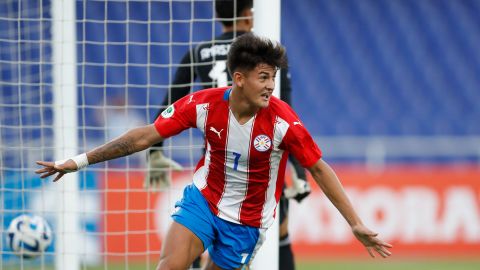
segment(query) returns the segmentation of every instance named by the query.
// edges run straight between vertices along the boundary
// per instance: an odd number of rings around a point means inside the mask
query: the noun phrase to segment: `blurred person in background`
[[[213,40],[201,43],[183,56],[180,67],[176,71],[172,85],[162,104],[164,108],[173,103],[191,92],[191,86],[194,80],[200,79],[203,88],[221,87],[229,85],[232,80],[227,69],[227,54],[231,44],[236,37],[252,31],[253,25],[253,0],[215,0],[216,19],[222,23],[222,33]],[[294,199],[299,203],[312,192],[310,186],[306,179],[306,174],[304,169],[294,157],[289,158],[292,165],[291,185],[283,191],[279,206],[280,231],[279,240],[279,260],[280,270],[295,270],[294,258],[289,238],[288,227],[288,217],[289,199]],[[170,186],[170,175],[169,170],[181,170],[182,166],[176,162],[164,156],[161,149],[164,144],[158,143],[148,151],[148,162],[149,166],[145,181],[145,186],[164,190]],[[280,95],[281,99],[291,105],[291,86],[289,70],[285,68],[280,70],[281,74]],[[200,258],[194,262],[193,268],[200,268]],[[163,111],[159,110],[157,117]]]

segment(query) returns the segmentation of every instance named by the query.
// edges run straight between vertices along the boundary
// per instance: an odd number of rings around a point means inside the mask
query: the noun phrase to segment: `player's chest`
[[[239,124],[232,114],[229,114],[229,117],[223,121],[207,121],[205,128],[205,135],[208,145],[209,150],[218,154],[224,153],[227,160],[231,158],[238,162],[242,161],[247,162],[260,162],[269,160],[271,152],[275,149],[274,140],[274,131],[273,124],[267,119],[263,119],[257,116],[253,117],[244,124]]]

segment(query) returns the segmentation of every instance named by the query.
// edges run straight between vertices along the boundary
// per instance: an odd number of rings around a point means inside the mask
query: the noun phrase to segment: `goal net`
[[[190,130],[166,141],[163,148],[166,154],[184,166],[185,171],[172,173],[173,182],[170,189],[162,192],[147,192],[143,186],[146,161],[144,152],[129,157],[94,165],[55,184],[48,180],[40,180],[34,173],[36,160],[57,160],[86,151],[119,135],[130,128],[152,122],[159,111],[164,97],[169,94],[174,75],[184,54],[203,41],[214,39],[222,30],[214,15],[214,1],[210,0],[76,0],[5,0],[0,2],[0,183],[2,233],[0,269],[88,269],[92,266],[108,269],[154,269],[159,258],[162,240],[171,221],[170,217],[174,203],[180,196],[184,186],[191,181],[192,171],[201,155],[203,140],[198,132]],[[15,254],[8,243],[7,229],[11,221],[22,213],[43,216],[53,229],[53,242],[41,255],[32,260]],[[202,84],[192,79],[192,91],[202,88]],[[276,257],[268,259],[277,261]]]

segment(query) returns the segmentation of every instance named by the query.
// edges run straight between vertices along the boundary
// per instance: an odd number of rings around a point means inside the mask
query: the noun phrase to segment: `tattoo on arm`
[[[93,164],[113,159],[129,155],[143,149],[136,149],[134,140],[128,136],[123,136],[101,146],[94,149],[88,153],[89,164]]]

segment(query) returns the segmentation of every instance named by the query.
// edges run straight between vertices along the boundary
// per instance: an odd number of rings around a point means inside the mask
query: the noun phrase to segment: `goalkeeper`
[[[230,45],[235,37],[251,31],[253,26],[252,14],[253,0],[216,0],[215,5],[217,18],[222,24],[222,34],[218,36],[212,41],[202,43],[185,54],[175,75],[169,94],[165,98],[162,105],[166,107],[190,93],[193,80],[200,79],[204,88],[223,87],[231,84],[231,79],[226,66],[227,55]],[[292,185],[284,190],[279,206],[280,230],[279,264],[281,270],[294,270],[294,259],[288,236],[288,199],[294,199],[299,202],[312,192],[309,184],[306,180],[305,169],[291,156],[292,172]],[[178,163],[164,156],[161,150],[163,145],[160,143],[153,146],[148,153],[148,159],[149,169],[145,181],[145,185],[154,189],[165,189],[170,186],[169,169],[178,170],[183,169]],[[291,105],[291,86],[289,73],[287,69],[281,69],[281,99]],[[194,268],[200,267],[199,260],[195,260]],[[162,112],[158,111],[157,117]],[[234,10],[238,11],[234,15]]]

